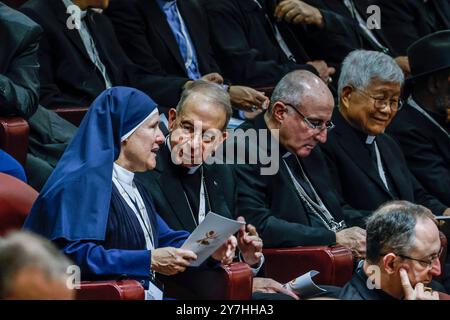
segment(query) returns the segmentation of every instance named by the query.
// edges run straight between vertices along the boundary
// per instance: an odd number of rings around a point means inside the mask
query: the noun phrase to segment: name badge
[[[155,279],[156,280],[150,281],[149,282],[149,289],[147,290],[145,290],[145,300],[163,300],[163,287],[162,283],[161,283]]]

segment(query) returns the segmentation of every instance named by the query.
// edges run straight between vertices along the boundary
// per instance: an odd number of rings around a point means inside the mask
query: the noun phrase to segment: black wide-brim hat
[[[443,31],[439,31],[428,35],[414,42],[407,50],[411,72],[411,76],[408,78],[408,82],[413,82],[418,78],[450,68],[450,30],[445,30]]]

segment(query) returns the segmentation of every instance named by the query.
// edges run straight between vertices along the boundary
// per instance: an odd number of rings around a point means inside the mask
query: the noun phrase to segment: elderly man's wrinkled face
[[[185,103],[180,114],[177,114],[176,109],[170,109],[169,114],[170,142],[172,151],[172,161],[185,167],[190,168],[202,164],[212,153],[216,151],[221,144],[226,139],[228,134],[224,131],[226,123],[226,112],[221,108],[213,104],[200,94],[192,94]]]
[[[164,137],[159,127],[159,115],[157,112],[140,125],[129,138],[122,142],[121,153],[118,160],[121,161],[121,165],[132,172],[142,172],[154,169],[156,165],[156,155],[159,149],[159,145],[164,142]]]
[[[433,277],[440,275],[441,271],[439,256],[441,245],[439,235],[439,231],[435,223],[430,218],[425,218],[423,219],[419,219],[416,225],[415,230],[416,235],[415,240],[414,249],[403,256],[399,256],[398,271],[401,267],[406,270],[412,286],[415,287],[416,283],[422,282],[425,286],[429,285]],[[396,280],[398,283],[397,285],[401,287],[400,277]]]
[[[280,140],[286,149],[300,157],[305,157],[309,156],[312,150],[320,143],[325,143],[327,139],[327,130],[325,126],[331,119],[334,103],[332,96],[324,94],[320,96],[304,96],[301,107],[297,107],[279,102],[278,103],[283,104],[286,110],[284,119],[279,130]],[[311,124],[318,127],[319,128],[311,128]]]
[[[371,135],[377,135],[383,133],[385,129],[389,124],[397,112],[401,91],[401,83],[384,82],[377,80],[372,80],[367,88],[361,89],[349,87],[345,87],[341,95],[340,111],[343,116],[352,126],[365,133]]]

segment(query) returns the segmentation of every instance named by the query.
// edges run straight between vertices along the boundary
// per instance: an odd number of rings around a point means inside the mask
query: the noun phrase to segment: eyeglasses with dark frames
[[[430,269],[432,269],[432,267],[435,261],[440,258],[441,255],[443,251],[443,247],[441,247],[439,253],[428,260],[416,258],[405,255],[399,254],[395,254],[398,256],[404,259],[406,259],[419,262],[423,267]],[[385,254],[380,254],[380,256],[383,256],[387,254]]]
[[[373,96],[369,93],[361,89],[355,88],[353,89],[363,94],[365,96],[373,100],[374,101],[374,105],[376,109],[382,110],[388,107],[393,111],[397,111],[401,109],[403,105],[403,101],[401,100],[396,100],[388,98],[389,99],[376,97]]]

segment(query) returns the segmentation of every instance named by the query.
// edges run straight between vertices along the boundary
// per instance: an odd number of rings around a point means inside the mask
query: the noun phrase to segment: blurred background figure
[[[63,254],[58,251],[51,242],[39,236],[24,232],[16,232],[0,240],[0,300],[70,300],[74,298],[74,290],[69,289],[67,285],[67,271],[71,263]]]

